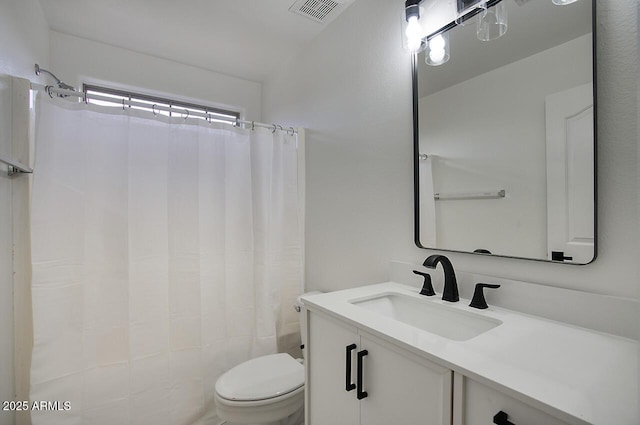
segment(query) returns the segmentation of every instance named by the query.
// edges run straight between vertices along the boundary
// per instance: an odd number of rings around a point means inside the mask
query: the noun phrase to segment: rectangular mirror
[[[415,222],[415,239],[418,247],[586,265],[595,258],[595,173],[594,0],[579,0],[563,5],[554,4],[568,0],[508,0],[484,2],[426,0],[420,3],[421,20],[428,20],[430,11],[441,19],[422,41],[422,51],[413,55]],[[444,14],[437,7],[454,7]]]

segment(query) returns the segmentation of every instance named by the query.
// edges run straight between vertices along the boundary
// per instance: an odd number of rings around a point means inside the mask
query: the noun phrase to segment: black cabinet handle
[[[493,419],[493,423],[497,425],[516,425],[508,420],[508,414],[503,411],[500,411],[495,415]]]
[[[356,349],[356,344],[353,344],[346,346],[346,373],[345,390],[348,392],[356,388],[355,384],[351,382],[351,376],[352,354],[351,356],[352,351]]]
[[[362,350],[357,353],[357,399],[361,400],[367,397],[368,395],[367,391],[362,391],[363,371],[363,360],[364,356],[368,355],[368,350]]]

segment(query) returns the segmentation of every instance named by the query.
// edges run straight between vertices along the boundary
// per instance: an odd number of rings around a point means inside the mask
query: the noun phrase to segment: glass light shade
[[[579,0],[552,0],[553,4],[556,5],[567,5],[575,2]]]
[[[426,43],[425,54],[425,64],[432,66],[438,66],[447,62],[450,57],[450,49],[449,36],[448,31],[435,36]]]
[[[425,47],[424,39],[426,35],[424,29],[424,10],[422,6],[419,9],[419,16],[412,16],[407,21],[405,9],[402,13],[402,36],[403,48],[411,52],[421,52]]]
[[[507,32],[508,24],[508,19],[506,1],[502,1],[480,13],[477,22],[477,36],[480,41],[489,41],[494,40],[502,36]]]

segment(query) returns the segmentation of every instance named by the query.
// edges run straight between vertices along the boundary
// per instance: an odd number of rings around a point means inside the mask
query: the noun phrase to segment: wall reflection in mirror
[[[474,1],[456,0],[426,0],[418,3],[422,28],[421,42],[412,44],[417,60],[417,74],[414,78],[414,93],[418,105],[415,170],[418,186],[416,193],[416,242],[420,247],[580,264],[590,263],[595,257],[595,203],[593,35],[593,1],[531,0]]]

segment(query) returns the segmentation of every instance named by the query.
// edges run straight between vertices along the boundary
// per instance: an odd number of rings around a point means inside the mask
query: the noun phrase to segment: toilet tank
[[[305,293],[298,297],[294,306],[295,310],[299,313],[299,321],[301,338],[301,342],[302,346],[306,346],[307,340],[307,318],[306,313],[304,307],[304,303],[301,299],[302,296],[306,296],[320,294],[323,292],[317,291],[311,291],[306,293]],[[305,351],[303,348],[303,358],[305,355]]]

